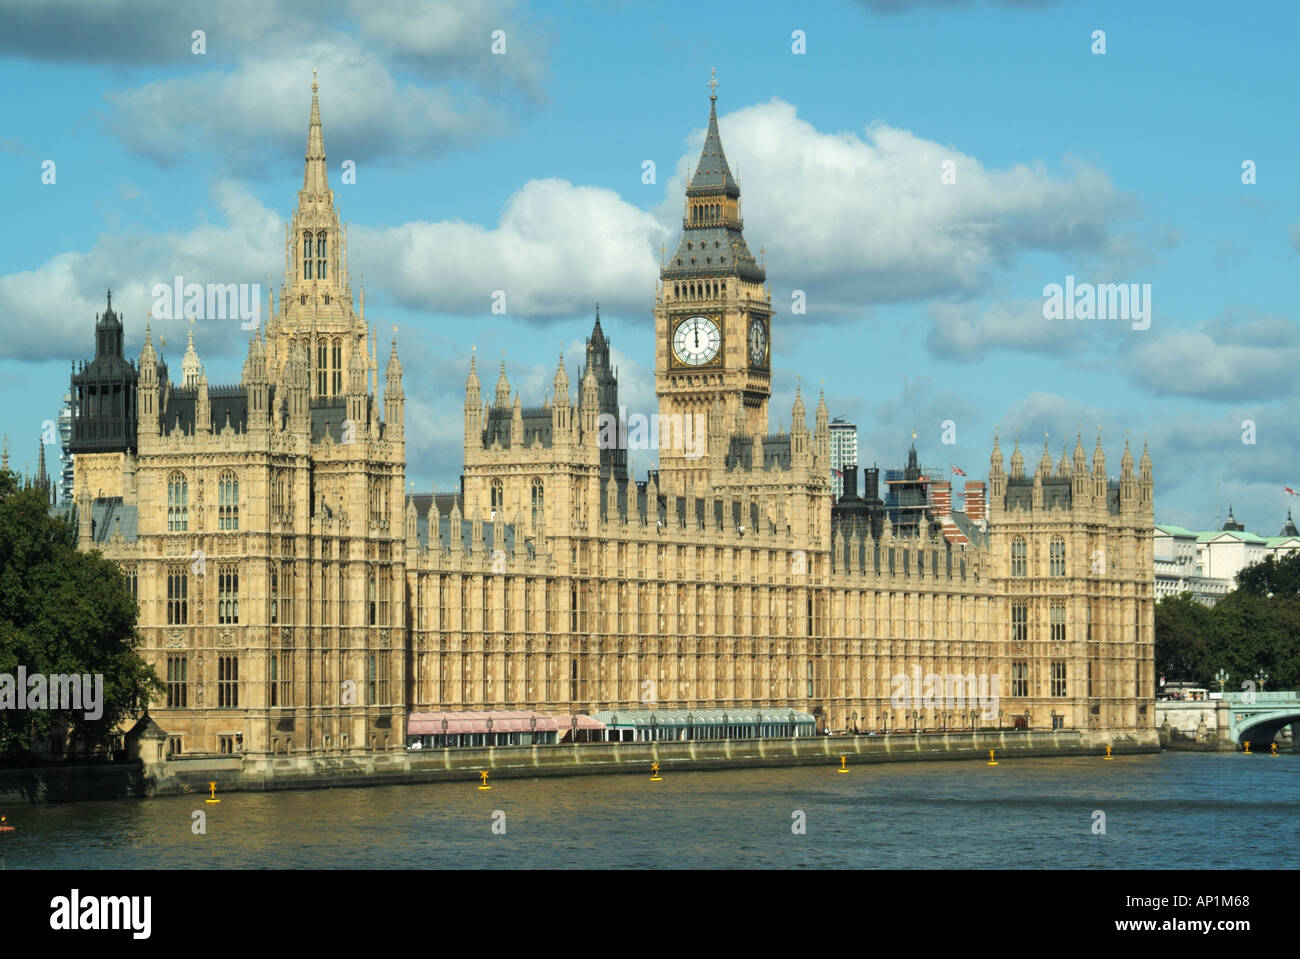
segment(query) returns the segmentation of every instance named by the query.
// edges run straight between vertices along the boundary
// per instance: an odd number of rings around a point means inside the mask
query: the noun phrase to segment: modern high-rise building
[[[831,490],[833,496],[837,501],[844,491],[843,471],[846,466],[858,464],[858,442],[856,425],[847,422],[842,418],[836,417],[830,421],[830,462],[832,471],[831,482]]]
[[[487,397],[473,358],[465,381],[463,481],[455,492],[407,494],[402,370],[394,341],[381,380],[376,338],[354,301],[346,266],[347,241],[328,182],[317,86],[313,82],[304,179],[287,231],[284,281],[267,325],[252,335],[240,384],[209,386],[192,338],[175,384],[148,328],[138,365],[120,359],[121,323],[111,309],[96,324],[96,359],[75,378],[73,438],[80,541],[120,563],[139,601],[143,652],[167,685],[149,711],[175,752],[243,752],[247,763],[403,747],[412,712],[524,709],[591,716],[601,710],[708,709],[811,714],[822,728],[974,728],[993,719],[922,702],[907,717],[893,699],[898,675],[997,676],[1002,693],[998,724],[1153,733],[1152,473],[1145,449],[1137,468],[1126,443],[1118,482],[1109,482],[1099,438],[1090,469],[1080,441],[1054,472],[1048,455],[1029,476],[1017,445],[1008,475],[995,438],[984,523],[967,523],[960,543],[935,523],[895,524],[879,495],[878,470],[864,474],[864,492],[835,505],[830,488],[832,427],[823,397],[809,416],[797,389],[788,432],[768,430],[774,313],[764,270],[747,251],[736,185],[723,152],[714,96],[701,160],[686,189],[682,239],[652,292],[660,421],[691,417],[705,429],[698,447],[686,448],[661,430],[660,469],[639,480],[601,439],[600,421],[618,411],[618,384],[598,317],[577,370],[576,397],[562,356],[547,400],[526,405],[511,388],[504,362]]]

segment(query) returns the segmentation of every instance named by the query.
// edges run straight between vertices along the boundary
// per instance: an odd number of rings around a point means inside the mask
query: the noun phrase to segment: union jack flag
[[[951,469],[953,475],[966,476],[965,471],[956,466],[952,466]]]
[[[1290,495],[1300,495],[1296,490],[1290,487],[1284,487],[1285,492]]]

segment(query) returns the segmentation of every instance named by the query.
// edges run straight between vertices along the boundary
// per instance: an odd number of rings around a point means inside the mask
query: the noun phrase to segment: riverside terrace
[[[413,713],[408,717],[407,744],[410,749],[424,749],[596,742],[650,742],[755,739],[809,738],[816,735],[816,717],[796,710],[644,709],[599,712],[595,715],[546,715],[532,711],[470,711]]]

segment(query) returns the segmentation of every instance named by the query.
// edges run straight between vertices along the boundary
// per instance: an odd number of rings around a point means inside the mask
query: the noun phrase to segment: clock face
[[[679,361],[689,366],[700,366],[708,363],[716,357],[720,349],[721,335],[717,324],[711,319],[701,316],[695,316],[685,320],[677,326],[673,336],[673,346],[674,352]]]
[[[764,365],[767,354],[767,336],[765,324],[757,318],[751,321],[749,336],[749,345],[751,366],[759,367]]]

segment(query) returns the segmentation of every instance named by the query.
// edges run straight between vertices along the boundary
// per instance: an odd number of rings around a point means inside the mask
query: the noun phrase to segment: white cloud
[[[612,311],[642,312],[653,299],[657,265],[656,249],[667,231],[651,216],[627,203],[609,189],[574,185],[561,179],[530,180],[508,200],[494,229],[460,221],[416,221],[385,229],[355,227],[350,230],[354,268],[359,270],[364,258],[366,272],[401,306],[450,314],[491,318],[492,297],[495,290],[504,291],[507,316],[546,319],[586,314],[596,300],[609,305]]]
[[[1168,329],[1151,336],[1139,335],[1127,361],[1134,380],[1157,394],[1227,400],[1260,399],[1295,394],[1296,372],[1300,367],[1300,329],[1294,321],[1272,316],[1238,320],[1224,316],[1191,329]]]
[[[794,105],[775,99],[720,117],[720,133],[732,170],[741,170],[746,238],[753,250],[764,244],[775,299],[787,299],[790,287],[807,291],[809,319],[833,317],[867,304],[976,293],[985,289],[993,272],[1023,254],[1037,251],[1104,255],[1112,245],[1111,221],[1132,205],[1098,168],[1067,159],[1065,177],[1051,175],[1041,163],[994,171],[961,151],[878,122],[861,136],[854,132],[824,133],[797,116]],[[679,164],[659,213],[664,222],[679,222],[685,180],[694,170],[703,134],[700,130]],[[956,183],[943,183],[943,162],[953,161]]]
[[[973,303],[935,302],[928,307],[932,323],[927,339],[927,348],[935,355],[951,359],[972,360],[982,358],[987,351],[998,348],[1045,354],[1076,354],[1086,348],[1090,328],[1082,321],[1048,320],[1043,318],[1043,302],[1042,298],[995,302],[982,311]]]
[[[260,283],[264,290],[268,271],[283,261],[282,221],[240,185],[226,181],[215,186],[212,198],[222,222],[201,222],[188,230],[163,234],[102,235],[89,251],[58,254],[34,269],[0,276],[0,314],[22,318],[22,322],[9,325],[0,346],[0,356],[29,360],[88,354],[93,348],[94,315],[104,309],[106,287],[113,287],[115,311],[125,315],[128,353],[142,341],[146,314],[153,302],[152,289],[155,283],[171,284],[176,274],[197,283]],[[240,332],[239,321],[214,320],[195,324],[196,343],[221,353],[248,335]],[[154,321],[154,335],[167,335],[176,343],[186,335],[183,320]]]

